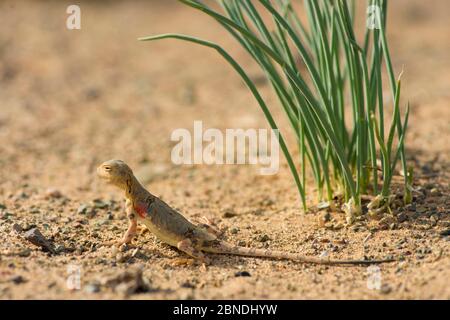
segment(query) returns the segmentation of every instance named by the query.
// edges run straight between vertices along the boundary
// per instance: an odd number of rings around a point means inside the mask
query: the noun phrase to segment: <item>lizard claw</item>
[[[104,243],[105,246],[112,246],[121,247],[122,245],[126,245],[132,248],[131,239],[122,239],[120,240],[115,240],[109,241]]]
[[[184,265],[187,266],[192,266],[194,264],[195,260],[191,258],[176,258],[178,259],[174,259],[171,263],[172,266],[180,266]]]

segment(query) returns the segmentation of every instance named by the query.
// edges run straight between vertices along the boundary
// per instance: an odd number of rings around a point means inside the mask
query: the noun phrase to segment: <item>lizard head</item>
[[[122,188],[126,185],[127,180],[133,177],[133,172],[127,164],[121,160],[110,160],[101,164],[97,169],[97,175],[102,179],[109,183]]]

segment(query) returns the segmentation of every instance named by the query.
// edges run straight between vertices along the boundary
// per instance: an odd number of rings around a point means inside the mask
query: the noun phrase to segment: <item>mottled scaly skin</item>
[[[239,247],[218,239],[214,228],[206,224],[198,226],[192,223],[177,211],[163,201],[146,190],[135,177],[131,169],[122,160],[111,160],[103,163],[97,170],[97,176],[125,191],[126,205],[126,212],[129,222],[129,228],[119,243],[130,243],[136,232],[137,222],[141,222],[157,237],[162,241],[179,249],[189,255],[204,262],[208,261],[203,252],[249,256],[278,259],[288,259],[306,263],[327,264],[371,264],[395,261],[391,259],[383,260],[333,260],[326,258],[306,257],[298,254],[262,249]]]
[[[195,225],[188,220],[177,211],[172,208],[163,201],[149,193],[149,199],[151,200],[144,203],[138,201],[134,203],[133,202],[134,208],[138,215],[138,221],[142,222],[145,226],[161,240],[172,246],[177,246],[178,243],[186,238],[195,239],[200,243],[204,240],[214,240],[216,237]]]

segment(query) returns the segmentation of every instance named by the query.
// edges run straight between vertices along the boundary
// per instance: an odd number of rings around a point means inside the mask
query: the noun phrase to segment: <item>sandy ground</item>
[[[404,96],[412,101],[412,111],[407,145],[409,161],[416,168],[415,204],[397,212],[399,219],[382,223],[372,221],[341,228],[322,227],[318,221],[323,213],[312,212],[302,214],[293,182],[285,162],[276,176],[260,176],[252,166],[174,166],[170,160],[170,133],[177,128],[192,128],[194,120],[203,120],[205,126],[215,128],[266,128],[263,115],[239,78],[214,52],[181,42],[139,43],[136,37],[164,32],[181,32],[219,41],[258,79],[262,76],[249,58],[218,25],[203,15],[172,1],[81,1],[82,31],[69,31],[65,27],[67,1],[1,1],[0,6],[0,203],[0,299],[95,299],[99,298],[166,299],[450,299],[449,221],[450,115],[450,26],[447,15],[450,5],[447,0],[433,0],[431,5],[422,1],[398,0],[392,2],[389,27],[394,66],[398,72],[404,64]],[[113,249],[102,245],[105,241],[120,238],[126,228],[122,194],[113,188],[104,185],[95,178],[95,166],[111,157],[126,160],[151,192],[159,196],[193,220],[205,215],[216,220],[230,242],[259,248],[266,247],[317,256],[325,252],[334,258],[401,257],[403,261],[381,266],[379,271],[360,267],[328,267],[241,257],[215,256],[205,272],[198,266],[173,266],[172,262],[183,254],[160,243],[144,229],[134,243],[136,248]],[[56,247],[57,254],[47,253],[23,239],[25,232],[36,227]],[[267,84],[261,81],[259,85],[275,111],[274,99]],[[380,290],[369,288],[374,273],[382,281]],[[314,189],[309,187],[308,202],[315,203]],[[76,282],[77,271],[80,275],[80,290],[70,289]],[[343,214],[331,213],[337,225]],[[282,113],[278,112],[280,124],[285,124]]]

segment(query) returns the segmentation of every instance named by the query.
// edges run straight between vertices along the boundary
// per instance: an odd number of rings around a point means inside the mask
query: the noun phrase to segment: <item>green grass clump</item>
[[[305,211],[306,207],[306,171],[308,166],[312,171],[317,187],[319,200],[331,201],[335,192],[341,192],[345,198],[344,209],[350,222],[361,213],[361,194],[372,194],[377,197],[368,205],[370,210],[378,210],[389,207],[391,199],[391,183],[396,165],[400,161],[405,176],[404,201],[411,202],[411,175],[407,174],[404,143],[409,111],[408,107],[402,121],[400,106],[401,80],[395,78],[386,37],[387,0],[369,0],[367,5],[378,6],[380,15],[374,17],[378,28],[366,29],[363,43],[359,44],[355,35],[354,2],[343,0],[305,0],[303,7],[307,16],[306,23],[300,19],[290,0],[217,0],[223,10],[223,14],[196,0],[179,0],[184,4],[205,13],[222,25],[253,58],[267,77],[287,117],[298,142],[298,168],[282,136],[279,137],[280,146],[285,156],[296,183]],[[163,34],[139,39],[150,40],[172,38],[188,41],[217,50],[242,78],[256,99],[271,127],[278,129],[271,112],[252,81],[243,68],[221,47],[215,43],[183,34]],[[385,107],[383,93],[383,63],[385,66],[393,102]],[[385,116],[389,111],[392,119],[390,124],[386,125]],[[263,19],[262,11],[272,20]]]

